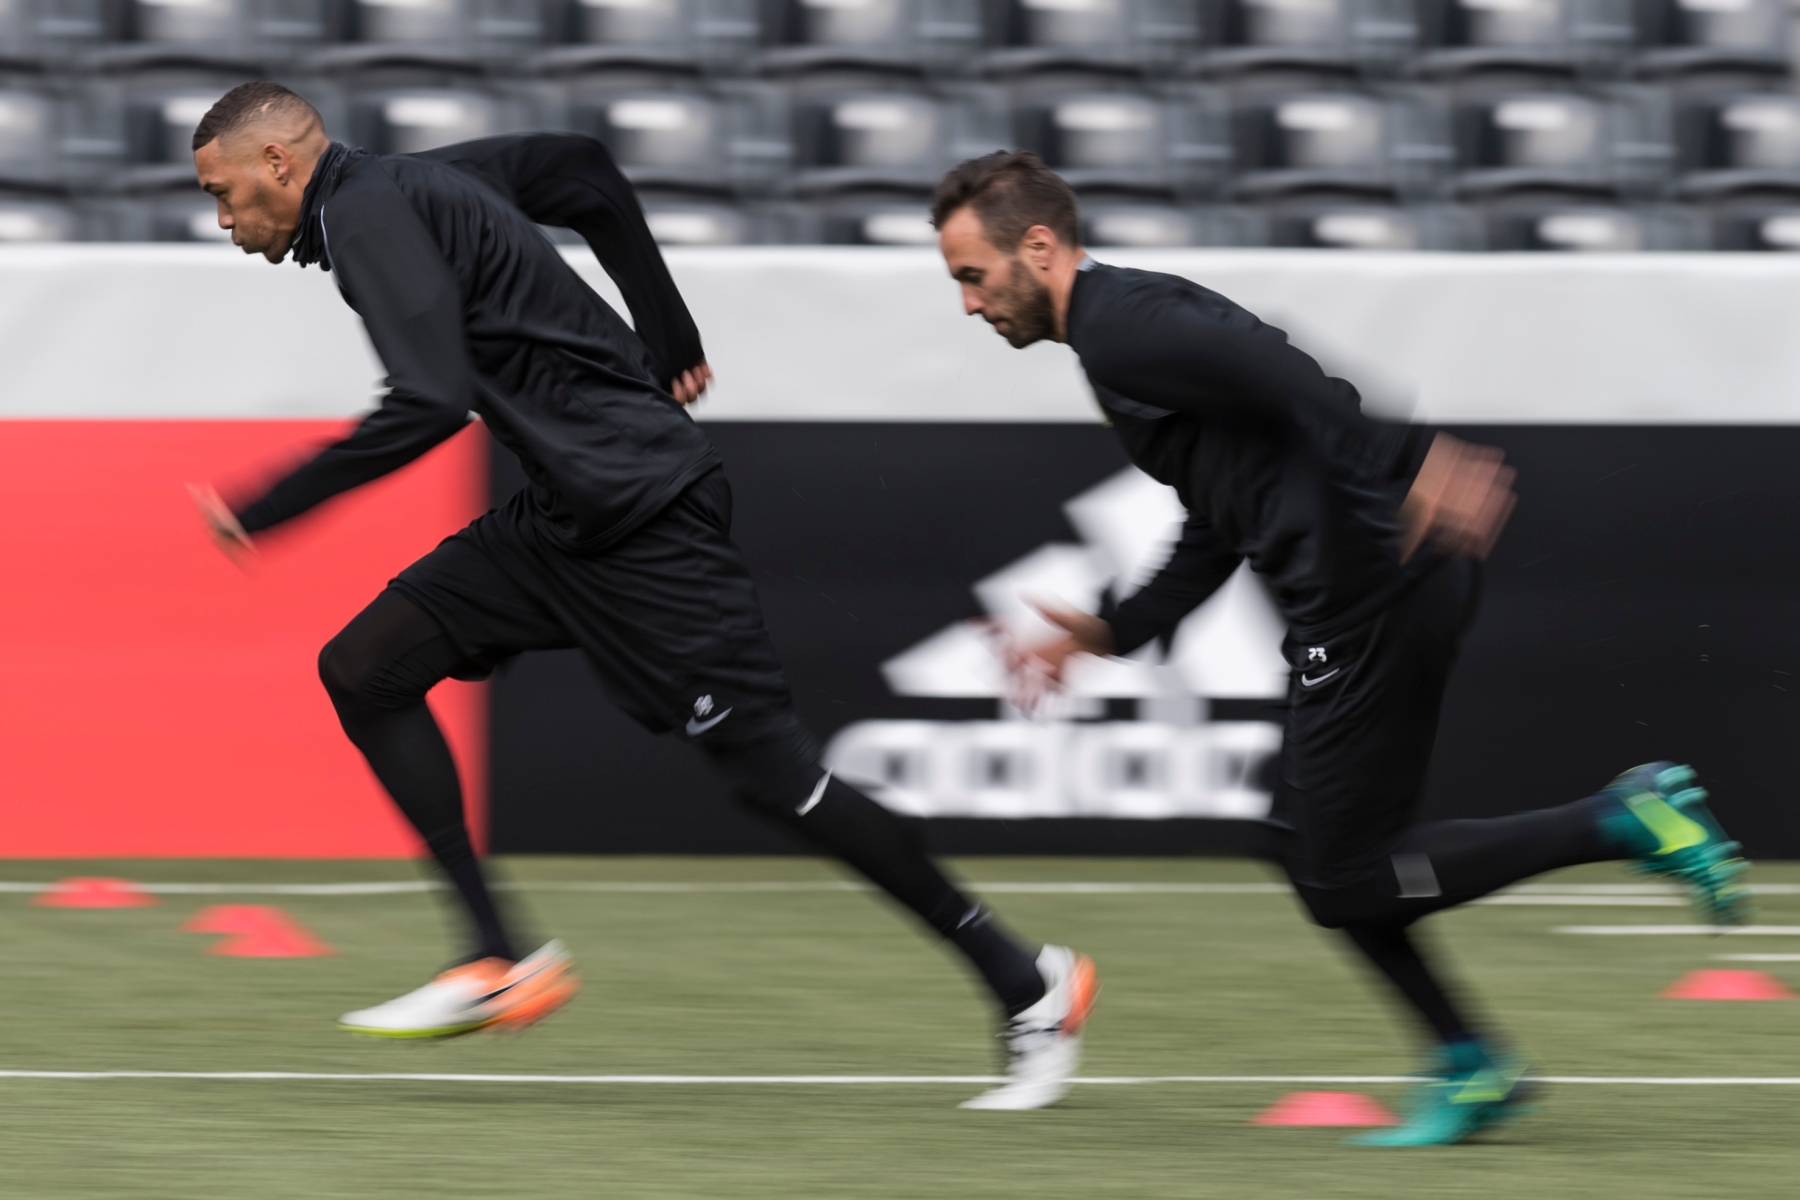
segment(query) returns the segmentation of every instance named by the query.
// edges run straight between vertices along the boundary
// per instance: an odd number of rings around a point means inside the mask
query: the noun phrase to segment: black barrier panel
[[[1458,434],[1503,447],[1520,470],[1521,505],[1489,568],[1487,599],[1450,692],[1425,810],[1427,817],[1490,816],[1588,795],[1622,767],[1661,756],[1695,762],[1712,788],[1725,822],[1761,856],[1800,857],[1800,832],[1787,765],[1800,708],[1800,448],[1800,428],[1508,427],[1457,429]],[[709,423],[736,491],[735,534],[752,566],[803,714],[824,739],[855,720],[993,718],[994,702],[893,696],[879,665],[948,625],[981,614],[970,584],[1049,542],[1078,542],[1061,505],[1125,466],[1110,434],[1099,426]],[[610,708],[576,654],[527,655],[499,675],[492,695],[493,846],[504,852],[768,853],[795,849],[790,840],[734,808],[700,756],[672,739],[650,737]],[[1245,823],[1219,820],[941,819],[924,822],[936,850],[967,853],[1236,853],[1248,844]],[[1270,719],[1269,705],[1242,701],[1214,707],[1214,717]],[[497,453],[494,489],[504,495],[520,484],[516,463]]]

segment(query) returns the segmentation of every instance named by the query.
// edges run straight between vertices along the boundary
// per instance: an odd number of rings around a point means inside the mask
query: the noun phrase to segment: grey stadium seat
[[[1239,194],[1264,196],[1284,192],[1329,188],[1422,194],[1445,172],[1450,154],[1445,135],[1434,120],[1434,112],[1415,97],[1342,91],[1304,92],[1259,98],[1237,106],[1231,117],[1238,176],[1234,186]]]
[[[763,60],[770,69],[783,70],[795,64],[824,61],[845,62],[853,61],[947,65],[967,55],[981,31],[975,0],[761,0],[761,34],[768,49]]]
[[[354,95],[349,107],[351,136],[356,143],[376,153],[414,153],[454,143],[506,132],[518,123],[509,119],[500,99],[474,88],[420,88],[362,92]]]
[[[1637,0],[1635,25],[1640,48],[1638,65],[1651,73],[1761,67],[1785,69],[1789,56],[1789,10],[1782,0]]]
[[[64,106],[56,97],[39,90],[11,87],[0,91],[0,184],[55,185],[63,180],[62,146],[66,135]]]
[[[1639,93],[1564,90],[1466,95],[1456,102],[1452,125],[1458,165],[1457,188],[1464,195],[1542,186],[1643,192],[1659,184],[1668,171],[1670,151],[1656,111],[1642,102]]]
[[[107,22],[104,0],[0,0],[0,58],[16,61],[62,62],[83,49],[99,43],[105,38]]]
[[[1679,186],[1686,195],[1713,194],[1760,186],[1800,184],[1800,97],[1786,91],[1704,96],[1684,104],[1677,118],[1678,169],[1683,173]]]
[[[0,244],[71,241],[79,238],[81,221],[68,204],[37,198],[0,196]]]
[[[1203,0],[1202,34],[1209,47],[1196,62],[1203,73],[1232,73],[1298,63],[1358,65],[1378,70],[1396,68],[1413,51],[1420,34],[1414,0]]]
[[[929,188],[950,164],[953,114],[949,103],[924,91],[897,88],[835,89],[800,92],[791,99],[791,125],[795,161],[794,185],[805,192],[883,187]]]
[[[1420,63],[1427,72],[1441,75],[1506,66],[1565,67],[1569,69],[1618,63],[1628,51],[1634,36],[1629,0],[1422,0],[1422,39],[1427,48]]]
[[[1021,69],[1044,63],[1105,62],[1154,69],[1173,64],[1192,49],[1198,39],[1200,0],[984,0],[982,16],[986,67],[991,70]]]
[[[321,42],[326,35],[326,0],[118,0],[110,6],[113,24],[108,39],[120,43],[189,48],[221,54],[283,59]]]
[[[1269,245],[1284,247],[1372,251],[1465,250],[1478,248],[1480,235],[1477,214],[1451,206],[1405,207],[1348,200],[1337,202],[1301,198],[1272,207],[1267,212]]]

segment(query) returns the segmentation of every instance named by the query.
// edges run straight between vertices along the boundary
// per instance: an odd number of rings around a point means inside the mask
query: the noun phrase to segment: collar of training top
[[[324,201],[336,191],[348,166],[368,153],[359,149],[354,150],[334,140],[320,157],[303,195],[300,220],[290,254],[294,261],[302,267],[318,263],[325,272],[332,268],[324,256],[326,247],[321,224],[317,218]]]

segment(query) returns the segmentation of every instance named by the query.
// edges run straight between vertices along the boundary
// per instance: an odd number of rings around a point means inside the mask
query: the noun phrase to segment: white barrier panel
[[[1272,320],[1384,408],[1438,423],[1787,423],[1800,417],[1800,260],[1776,255],[1378,255],[1274,251],[1099,252],[1105,260],[1188,275]],[[369,404],[381,372],[355,320],[324,273],[245,258],[229,247],[88,245],[0,247],[0,417],[319,417],[355,414]],[[698,415],[704,420],[1094,421],[1094,409],[1071,352],[1056,345],[1012,351],[979,320],[962,316],[957,292],[931,250],[773,247],[670,251],[671,266],[701,325],[720,383]],[[568,256],[604,293],[612,291],[585,248]]]

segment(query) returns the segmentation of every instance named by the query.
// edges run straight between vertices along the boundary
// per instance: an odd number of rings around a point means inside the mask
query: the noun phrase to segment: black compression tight
[[[473,923],[477,956],[516,957],[506,926],[483,877],[468,834],[458,774],[441,732],[424,699],[429,690],[461,665],[461,655],[436,621],[393,588],[378,597],[323,649],[320,674],[345,730],[457,890]],[[982,975],[1006,1011],[1015,1014],[1036,1001],[1045,990],[1031,954],[983,909],[958,890],[928,858],[912,828],[853,787],[823,775],[816,745],[797,720],[790,717],[761,728],[752,740],[702,744],[744,804],[777,821],[859,871],[959,948]]]
[[[1364,958],[1386,979],[1442,1041],[1472,1037],[1472,1025],[1416,944],[1408,928],[1426,914],[1467,902],[1549,870],[1619,857],[1600,832],[1599,819],[1605,800],[1592,798],[1565,805],[1498,818],[1425,823],[1406,830],[1396,843],[1390,860],[1366,879],[1346,887],[1326,889],[1297,884],[1297,889],[1319,924],[1342,929]],[[1276,857],[1285,859],[1287,848],[1277,848]]]
[[[424,699],[428,691],[457,668],[461,656],[438,624],[398,592],[388,588],[360,614],[321,652],[319,667],[322,680],[348,737],[364,755],[375,775],[426,844],[434,860],[460,896],[473,928],[473,957],[518,958],[517,950],[486,881],[469,835],[459,777],[447,743]]]

